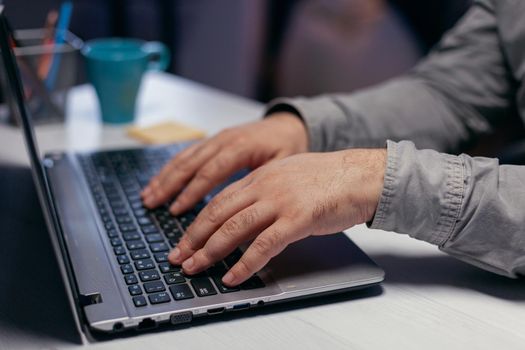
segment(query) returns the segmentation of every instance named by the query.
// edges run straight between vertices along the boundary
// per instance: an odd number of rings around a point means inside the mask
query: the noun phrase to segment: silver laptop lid
[[[16,42],[4,12],[4,6],[0,4],[0,82],[4,98],[9,106],[10,114],[21,128],[30,161],[32,176],[53,246],[63,278],[75,318],[77,329],[80,330],[79,305],[75,302],[76,296],[72,294],[76,289],[70,284],[74,282],[73,273],[70,265],[64,240],[60,233],[60,226],[51,194],[48,181],[42,160],[40,159],[38,147],[34,133],[29,112],[25,102],[24,91],[17,63],[12,48]]]

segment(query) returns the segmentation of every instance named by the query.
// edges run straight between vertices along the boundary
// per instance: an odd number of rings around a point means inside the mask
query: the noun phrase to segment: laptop
[[[372,286],[382,282],[385,272],[373,262],[343,233],[326,236],[308,238],[291,245],[264,268],[237,288],[228,288],[221,283],[222,275],[239,259],[243,251],[241,247],[206,271],[194,276],[185,275],[178,266],[171,266],[167,260],[168,251],[175,246],[186,229],[206,204],[205,199],[189,212],[176,217],[169,214],[166,205],[154,210],[148,210],[142,206],[139,193],[161,166],[188,144],[177,144],[168,146],[79,153],[57,152],[40,157],[17,66],[10,44],[11,34],[1,6],[0,9],[1,83],[11,111],[22,129],[31,163],[32,173],[46,221],[53,246],[77,323],[86,331],[115,332],[130,329],[149,329],[165,322],[176,324],[189,323],[198,318],[261,307],[266,305]]]

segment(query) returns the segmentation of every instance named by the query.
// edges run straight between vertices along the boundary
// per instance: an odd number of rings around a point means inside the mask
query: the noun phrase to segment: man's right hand
[[[142,197],[145,207],[154,208],[176,197],[170,208],[170,212],[175,216],[191,208],[215,187],[223,182],[236,172],[244,168],[254,169],[271,161],[307,151],[308,139],[305,126],[301,119],[290,113],[277,113],[264,120],[225,130],[215,136],[200,143],[193,145],[176,155],[150,182],[142,192]]]

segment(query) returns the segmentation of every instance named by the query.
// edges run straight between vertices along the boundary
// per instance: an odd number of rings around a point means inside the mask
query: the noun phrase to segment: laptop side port
[[[157,322],[154,320],[150,318],[145,318],[138,324],[137,328],[140,330],[147,330],[152,329],[157,327]]]
[[[192,312],[185,312],[177,314],[172,314],[170,317],[170,322],[174,325],[182,324],[184,323],[188,323],[192,321],[193,316]]]
[[[219,308],[208,309],[207,312],[208,315],[215,315],[223,313],[225,310],[225,308],[223,307],[217,307]]]
[[[242,304],[238,304],[234,305],[232,309],[235,310],[242,310],[249,309],[250,307],[250,303],[244,303]]]

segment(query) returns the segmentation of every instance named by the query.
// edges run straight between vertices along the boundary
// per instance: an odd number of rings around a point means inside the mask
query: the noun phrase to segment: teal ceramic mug
[[[108,38],[88,41],[82,50],[82,54],[85,58],[87,75],[89,80],[95,89],[99,100],[102,120],[107,123],[131,123],[135,116],[136,101],[143,74],[148,70],[164,70],[168,67],[170,56],[168,48],[160,42],[149,42],[133,39]]]

